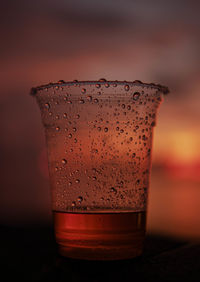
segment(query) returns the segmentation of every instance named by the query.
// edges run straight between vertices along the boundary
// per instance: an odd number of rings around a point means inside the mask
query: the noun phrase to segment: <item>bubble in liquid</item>
[[[133,100],[135,100],[135,101],[139,99],[140,95],[140,93],[139,92],[135,92],[133,95]]]
[[[63,115],[64,118],[67,118],[67,114],[65,112]]]
[[[56,131],[59,131],[60,129],[60,127],[56,127]]]
[[[129,85],[125,85],[124,87],[126,91],[129,91],[129,87],[130,89]]]
[[[45,103],[45,108],[49,110],[50,108],[50,104],[49,103]]]
[[[66,159],[62,159],[62,164],[67,164],[67,160]]]
[[[86,93],[86,89],[84,88],[83,87],[81,91],[84,95]]]
[[[108,128],[106,126],[104,129],[105,132],[108,132]]]
[[[97,87],[95,88],[100,88],[102,86],[99,84],[94,85]]]
[[[80,203],[83,201],[83,197],[81,196],[79,196],[77,200],[78,200],[79,204]]]

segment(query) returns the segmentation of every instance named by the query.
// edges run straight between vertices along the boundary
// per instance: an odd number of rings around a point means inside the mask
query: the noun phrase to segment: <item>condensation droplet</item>
[[[60,129],[60,127],[56,127],[56,131],[59,131]]]
[[[68,185],[71,186],[72,184],[72,182],[68,182]]]
[[[135,101],[139,99],[140,95],[140,93],[139,92],[135,92],[133,95],[133,100],[135,100]]]
[[[73,201],[71,205],[73,207],[77,206],[75,205],[77,204]]]
[[[97,127],[97,130],[100,131],[101,131],[101,127]]]
[[[80,180],[78,179],[75,180],[76,183],[80,183]]]
[[[115,194],[117,193],[117,190],[113,187],[111,187],[110,191]]]
[[[125,85],[125,87],[124,87],[126,91],[129,91],[129,85]]]
[[[107,83],[105,85],[106,88],[109,88],[110,85]]]
[[[96,84],[96,88],[100,88],[102,86],[100,84]]]
[[[93,176],[92,178],[95,182],[97,180],[96,176]]]
[[[108,132],[108,128],[106,126],[104,129],[105,132]]]
[[[119,131],[119,127],[116,127],[116,130]]]
[[[45,108],[49,110],[50,108],[50,104],[49,103],[45,103]]]
[[[153,127],[157,124],[153,121],[152,123],[151,123],[152,128]]]
[[[55,167],[55,171],[58,171],[59,168],[57,167]]]
[[[102,78],[98,80],[100,81],[98,82],[104,82],[108,81],[104,78]]]
[[[131,110],[131,106],[129,104],[127,107],[128,110]]]
[[[135,158],[136,154],[134,152],[132,155],[132,158]]]
[[[78,130],[74,127],[73,130],[75,132]]]
[[[72,138],[72,134],[71,133],[67,136],[70,138]]]
[[[83,201],[83,197],[79,196],[77,200],[78,200],[79,204],[80,203]]]
[[[83,87],[81,91],[84,95],[86,93],[86,89],[84,88]]]
[[[57,116],[54,118],[59,119],[59,115],[55,115]]]
[[[84,100],[82,99],[80,100],[79,101],[80,104],[84,104]]]
[[[77,113],[76,118],[79,119],[80,117],[79,113],[78,115]]]
[[[67,118],[67,114],[65,112],[63,115],[64,118]]]
[[[62,159],[62,164],[67,164],[67,160],[66,159]]]
[[[125,104],[122,104],[122,108],[124,109],[125,108]]]
[[[121,128],[120,133],[123,133],[125,131],[122,129]]]
[[[98,103],[98,99],[94,99],[94,102],[97,103]]]
[[[142,137],[142,141],[143,139],[144,141],[148,139],[147,138],[146,135],[143,135]]]
[[[92,101],[92,96],[87,96],[87,100],[90,101]]]

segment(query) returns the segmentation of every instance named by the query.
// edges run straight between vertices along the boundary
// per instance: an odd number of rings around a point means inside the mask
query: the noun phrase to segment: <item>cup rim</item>
[[[33,97],[34,96],[37,94],[37,91],[54,87],[70,86],[93,85],[97,85],[95,84],[104,85],[108,84],[110,86],[118,85],[122,85],[126,86],[126,85],[130,86],[134,85],[135,86],[139,86],[148,88],[155,89],[161,92],[166,95],[167,93],[168,95],[169,91],[168,87],[159,84],[151,83],[144,83],[139,80],[129,81],[123,80],[125,81],[114,81],[110,80],[100,79],[101,80],[81,81],[76,80],[72,81],[68,81],[60,80],[57,82],[51,83],[53,82],[35,87],[32,87],[30,93]]]

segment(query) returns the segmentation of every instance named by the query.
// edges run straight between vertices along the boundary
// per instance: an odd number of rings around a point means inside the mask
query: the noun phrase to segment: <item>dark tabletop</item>
[[[147,236],[143,256],[129,260],[105,262],[76,260],[64,258],[58,255],[55,244],[52,226],[12,227],[0,226],[1,252],[1,262],[0,281],[57,281],[67,281],[71,282],[82,281],[90,281],[94,282],[101,281],[192,281],[200,281],[200,243],[180,241],[178,241],[163,237]]]

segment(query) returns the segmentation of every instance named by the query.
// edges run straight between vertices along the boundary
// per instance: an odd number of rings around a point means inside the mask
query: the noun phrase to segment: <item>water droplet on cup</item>
[[[108,132],[108,128],[106,126],[104,129],[105,132]]]
[[[79,204],[83,201],[83,197],[79,196],[77,200],[78,200]]]
[[[56,131],[59,131],[60,129],[60,127],[56,127]]]
[[[86,93],[86,89],[84,88],[83,87],[81,91],[84,95]]]
[[[50,108],[50,104],[49,103],[45,103],[45,108],[49,110]]]
[[[140,93],[139,92],[135,92],[133,95],[133,100],[135,100],[135,101],[139,99],[140,95]]]
[[[130,89],[129,85],[125,85],[124,87],[126,91],[129,91],[129,87]]]
[[[62,164],[65,164],[63,165],[67,164],[67,160],[66,159],[62,159]]]
[[[100,84],[96,84],[96,88],[100,88],[102,86]]]

